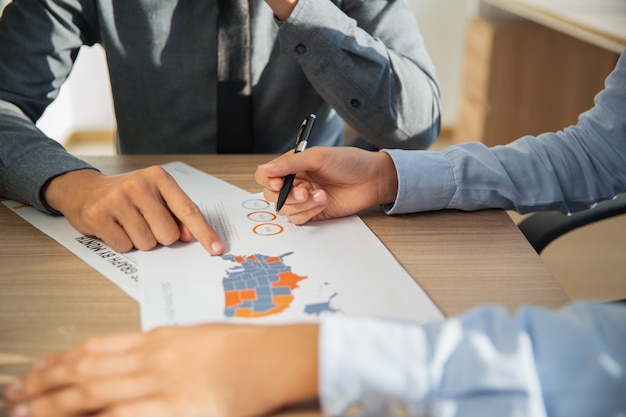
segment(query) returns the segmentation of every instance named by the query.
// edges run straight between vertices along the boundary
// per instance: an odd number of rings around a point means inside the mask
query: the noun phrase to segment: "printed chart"
[[[355,314],[421,321],[440,319],[442,314],[414,280],[398,263],[366,225],[356,216],[298,226],[290,223],[286,217],[276,215],[274,205],[256,196],[232,197],[198,203],[205,216],[227,245],[226,254],[212,257],[198,244],[177,244],[138,254],[141,269],[146,278],[142,280],[142,326],[145,330],[164,325],[186,325],[206,322],[229,321],[252,323],[280,323],[318,320],[323,314]]]

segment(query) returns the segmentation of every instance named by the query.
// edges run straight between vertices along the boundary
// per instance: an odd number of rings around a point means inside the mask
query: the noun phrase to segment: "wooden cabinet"
[[[521,136],[559,130],[577,122],[578,115],[593,106],[593,98],[603,88],[605,78],[614,68],[618,58],[616,53],[605,50],[546,27],[527,21],[500,21],[477,18],[469,23],[467,31],[461,103],[458,123],[453,135],[454,142],[481,141],[490,146],[507,143]]]

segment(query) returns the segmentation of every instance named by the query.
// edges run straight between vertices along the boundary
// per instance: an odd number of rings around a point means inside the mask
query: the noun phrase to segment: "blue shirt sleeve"
[[[329,316],[322,321],[320,335],[320,394],[322,407],[327,414],[341,416],[417,416],[426,415],[449,416],[521,415],[544,416],[617,416],[626,414],[626,311],[625,305],[582,302],[571,304],[558,311],[527,306],[512,314],[502,307],[482,307],[463,315],[440,322],[424,324],[385,321],[371,318]],[[581,209],[626,190],[626,57],[622,56],[592,108],[581,116],[577,124],[559,132],[524,137],[508,145],[488,148],[479,142],[452,146],[441,152],[388,150],[398,170],[398,193],[395,203],[384,208],[389,213],[402,213],[450,208],[469,210],[497,207],[522,211],[557,208],[567,212]]]
[[[623,305],[588,302],[572,303],[559,311],[527,306],[512,314],[502,307],[485,306],[449,320],[426,324],[392,322],[379,319],[332,315],[322,320],[320,334],[320,396],[323,412],[335,416],[486,416],[617,416],[626,413],[626,311]]]
[[[626,56],[622,54],[615,69],[607,79],[606,88],[596,96],[594,107],[581,115],[577,124],[558,132],[523,137],[507,145],[490,148],[481,143],[470,143],[448,147],[441,152],[387,150],[397,167],[399,188],[395,204],[384,208],[389,214],[445,209],[475,210],[485,208],[513,209],[522,212],[552,209],[571,212],[587,208],[597,202],[612,198],[618,193],[626,191],[626,118],[623,113],[626,108]]]

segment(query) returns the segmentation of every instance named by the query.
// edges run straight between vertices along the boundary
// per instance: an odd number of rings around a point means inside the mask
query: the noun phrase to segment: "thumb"
[[[269,162],[259,166],[263,173],[269,177],[282,177],[289,174],[319,170],[323,164],[325,159],[328,159],[332,155],[330,147],[311,147],[305,151],[296,153],[289,151]]]
[[[293,150],[275,159],[264,164],[257,166],[262,174],[270,178],[275,177],[283,177],[294,172],[298,168],[298,164],[294,160],[294,155]]]
[[[285,176],[293,173],[302,172],[301,164],[298,163],[298,159],[293,157],[297,156],[292,151],[290,151],[271,161],[264,164],[258,165],[255,175],[256,182],[264,187],[274,191],[278,191],[282,185],[282,180]],[[280,177],[280,181],[276,179]]]

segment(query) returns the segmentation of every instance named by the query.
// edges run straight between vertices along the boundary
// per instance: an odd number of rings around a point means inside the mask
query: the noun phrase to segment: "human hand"
[[[101,416],[166,417],[237,417],[263,415],[282,406],[315,398],[318,394],[317,324],[281,326],[209,325],[162,328],[146,333],[119,334],[90,339],[65,352],[56,354],[35,363],[28,374],[6,387],[5,396],[12,402],[11,417],[61,417],[83,415]]]
[[[323,220],[346,216],[377,204],[394,202],[397,192],[397,176],[394,163],[389,155],[383,152],[372,152],[352,147],[313,147],[303,152],[298,153],[288,152],[268,163],[259,166],[255,174],[256,181],[264,187],[263,193],[266,199],[276,202],[285,174],[296,173],[294,186],[280,213],[289,216],[290,221],[296,224],[303,224],[310,220]]]
[[[142,250],[149,250],[159,244],[169,245],[179,240],[189,242],[195,237],[211,254],[218,255],[224,252],[224,245],[219,236],[209,225],[198,207],[183,191],[169,174],[161,166],[153,166],[135,172],[113,176],[106,176],[94,170],[80,170],[67,173],[51,180],[43,190],[43,196],[49,206],[61,212],[74,227],[82,233],[99,237],[113,249],[120,252],[125,252],[135,247]]]

